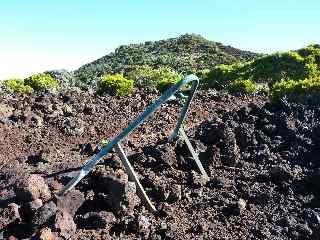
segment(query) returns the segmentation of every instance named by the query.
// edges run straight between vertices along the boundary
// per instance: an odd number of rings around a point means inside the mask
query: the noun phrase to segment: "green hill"
[[[196,70],[211,68],[220,64],[230,64],[241,61],[248,61],[256,58],[260,55],[248,51],[244,51],[212,41],[210,41],[198,35],[190,34],[186,34],[179,37],[152,42],[151,41],[139,44],[133,44],[125,46],[121,46],[113,52],[81,67],[73,73],[82,84],[94,86],[96,78],[108,73],[121,73],[128,72],[136,66],[146,65],[153,68],[164,67],[168,67],[180,73],[185,73]]]

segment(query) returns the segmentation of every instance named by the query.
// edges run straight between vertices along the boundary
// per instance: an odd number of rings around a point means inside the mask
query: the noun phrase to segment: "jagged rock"
[[[47,163],[51,162],[53,158],[52,154],[49,149],[45,150],[40,151],[39,156],[39,161]]]
[[[150,231],[151,223],[149,218],[145,216],[141,215],[139,215],[136,219],[138,225],[138,229],[137,229],[140,234],[142,234],[146,239],[150,235]]]
[[[54,194],[59,192],[64,187],[63,184],[62,184],[56,180],[54,180],[48,183],[49,188],[52,192]]]
[[[216,119],[216,121],[212,122],[205,122],[202,124],[198,133],[200,139],[203,143],[208,144],[216,144],[220,139],[220,125],[222,120],[220,119]]]
[[[19,207],[18,205],[14,203],[10,203],[8,206],[3,209],[0,208],[0,230],[2,229],[9,224],[20,220]]]
[[[11,116],[13,112],[13,108],[9,106],[4,104],[0,104],[0,119],[5,118],[7,118]]]
[[[36,200],[29,202],[25,203],[22,208],[22,210],[24,213],[24,215],[28,218],[30,218],[39,208],[43,206],[43,201],[40,199],[36,199]]]
[[[35,124],[35,126],[39,127],[43,126],[44,121],[42,117],[38,115],[35,115],[35,114],[31,117],[31,121]]]
[[[42,226],[48,222],[51,218],[55,216],[55,214],[57,211],[58,210],[56,204],[52,201],[50,201],[46,203],[36,211],[34,215],[30,221],[34,228],[37,228]]]
[[[241,214],[246,208],[246,201],[243,199],[239,199],[237,202],[236,208],[235,210],[237,214]]]
[[[85,130],[83,121],[81,119],[77,119],[67,118],[64,122],[62,127],[64,132],[64,133],[70,136],[77,136],[81,135],[84,131]]]
[[[44,228],[40,230],[39,231],[37,235],[37,239],[42,240],[55,240],[56,238],[54,234],[52,232],[50,228],[46,227],[47,228]]]
[[[62,237],[66,239],[68,239],[75,234],[77,227],[73,220],[72,216],[67,212],[64,210],[58,210],[56,213],[54,223],[54,228],[57,233]]]
[[[96,110],[96,109],[95,105],[85,105],[83,109],[83,113],[86,115],[92,115]]]
[[[221,178],[215,178],[211,180],[208,183],[208,187],[215,189],[214,188],[220,189],[225,187],[226,185],[225,179]]]
[[[85,154],[90,156],[96,153],[96,147],[95,145],[91,143],[89,143],[81,145],[81,154]]]
[[[209,180],[209,179],[204,177],[200,174],[194,171],[191,172],[191,176],[192,186],[195,188],[199,188],[205,186]]]
[[[268,145],[264,144],[261,144],[257,150],[255,155],[255,159],[260,162],[262,162],[262,163],[267,161],[271,159],[271,153],[269,148]]]
[[[136,194],[136,186],[134,182],[129,182],[126,174],[123,174],[118,177],[107,175],[102,176],[99,182],[99,188],[103,188],[101,189],[108,194],[108,198],[106,200],[108,204],[115,213],[118,213],[123,211],[128,213],[132,215],[134,207],[138,205],[140,201]]]
[[[302,217],[309,223],[307,224],[315,228],[319,228],[320,226],[320,214],[315,211],[316,210],[310,209],[305,209],[302,213]]]
[[[292,178],[290,171],[283,166],[273,166],[270,170],[270,174],[271,178],[277,181],[285,181],[290,179],[291,178]]]
[[[46,183],[45,182],[44,178],[39,175],[38,175],[32,174],[34,175],[29,175],[20,182],[16,184],[14,189],[17,199],[18,199],[23,202],[27,202],[32,201],[38,199],[43,199],[41,200],[46,201],[51,198],[51,194],[49,189]]]
[[[78,190],[73,190],[69,192],[66,195],[57,197],[56,198],[57,207],[60,209],[64,209],[65,210],[73,217],[76,212],[80,206],[84,203],[85,199],[84,194]]]
[[[100,212],[89,212],[84,215],[78,220],[78,224],[85,229],[105,229],[107,226],[112,224],[116,219],[113,213],[109,212],[102,211]]]
[[[64,114],[67,116],[68,116],[72,115],[73,111],[73,110],[70,105],[65,104],[62,109]]]
[[[168,195],[167,200],[169,202],[175,202],[181,200],[182,194],[182,192],[181,185],[175,184],[174,183],[171,187],[171,189],[169,193],[169,197]]]
[[[246,123],[241,123],[236,129],[236,136],[237,142],[241,148],[244,148],[248,146],[252,140],[253,130],[254,130],[253,126],[250,125]]]
[[[149,146],[144,148],[143,151],[143,155],[139,156],[144,163],[145,166],[154,168],[156,170],[160,171],[166,168],[172,167],[176,167],[177,163],[174,150],[170,146],[169,144],[165,144],[156,147],[154,146]]]
[[[313,232],[307,224],[296,224],[294,228],[291,229],[291,234],[293,238],[298,239],[310,239],[310,238],[313,234]]]
[[[222,123],[221,125],[220,123],[219,130],[220,130],[219,134],[221,137],[221,153],[220,151],[221,159],[222,163],[228,166],[235,166],[239,161],[241,156],[240,154],[240,150],[236,142],[235,134],[231,128],[226,125],[227,124]]]

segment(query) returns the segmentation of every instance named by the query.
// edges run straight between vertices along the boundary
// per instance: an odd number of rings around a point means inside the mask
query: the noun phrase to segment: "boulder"
[[[40,227],[49,222],[50,219],[53,218],[57,211],[57,207],[55,203],[52,201],[50,201],[46,203],[36,211],[34,215],[31,220],[31,223],[34,228]]]
[[[84,203],[85,199],[84,194],[78,190],[73,190],[69,192],[66,195],[57,197],[56,198],[57,207],[62,210],[63,209],[65,210],[73,217],[80,206]]]
[[[100,212],[89,212],[84,215],[80,217],[78,222],[81,226],[82,228],[87,229],[104,229],[110,224],[116,221],[114,214],[111,212],[102,211]]]
[[[37,239],[42,240],[54,240],[56,239],[50,228],[47,227],[42,229],[38,232],[37,237]]]
[[[16,184],[15,188],[14,186],[14,191],[16,195],[17,199],[23,202],[28,202],[33,201],[37,199],[40,199],[44,201],[48,201],[51,197],[51,194],[49,189],[46,183],[45,182],[44,178],[39,175],[38,175],[32,174],[34,175],[29,175],[20,182]]]
[[[0,208],[0,229],[2,229],[9,224],[20,220],[19,207],[18,205],[14,203],[10,203],[8,206],[3,209]]]
[[[109,175],[103,175],[99,182],[99,188],[107,194],[106,202],[113,212],[117,213],[124,212],[128,214],[132,214],[135,207],[140,203],[140,199],[136,196],[136,186],[134,182],[129,182],[126,174],[123,174],[118,177]]]
[[[66,239],[68,239],[76,233],[76,225],[74,222],[72,217],[67,211],[63,210],[58,210],[55,216],[54,224],[54,228],[55,230],[59,235],[60,236]]]

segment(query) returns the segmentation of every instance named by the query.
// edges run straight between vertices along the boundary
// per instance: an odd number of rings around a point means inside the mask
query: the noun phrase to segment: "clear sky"
[[[193,33],[200,34],[208,39],[221,42],[241,49],[267,53],[299,48],[314,43],[320,43],[320,0],[174,0],[108,0],[2,0],[0,4],[0,79],[12,77],[23,77],[36,72],[41,72],[45,70],[64,68],[68,70],[73,70],[112,51],[117,47],[124,44],[164,39],[178,36],[185,33]]]

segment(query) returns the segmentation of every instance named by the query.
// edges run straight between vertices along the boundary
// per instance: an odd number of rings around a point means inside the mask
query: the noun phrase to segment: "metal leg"
[[[208,178],[208,176],[200,160],[187,136],[183,128],[181,127],[179,130],[179,132],[182,138],[185,142],[190,152],[198,167],[201,173],[204,177]]]
[[[188,75],[169,89],[157,100],[152,104],[109,143],[104,146],[96,156],[86,162],[77,175],[60,191],[58,195],[64,195],[73,188],[82,180],[98,163],[102,157],[108,153],[112,148],[116,148],[126,168],[130,178],[136,183],[137,187],[138,193],[143,201],[154,211],[156,210],[147,196],[140,183],[131,165],[127,159],[121,147],[118,143],[122,140],[141,124],[157,110],[162,104],[166,102],[186,84],[192,83],[189,96],[185,102],[181,113],[179,117],[175,128],[170,138],[172,140],[176,138],[178,131],[180,131],[181,135],[185,135],[184,138],[188,146],[190,151],[194,158],[201,172],[205,176],[207,176],[202,166],[200,161],[197,156],[184,132],[181,128],[181,124],[182,124],[186,116],[188,109],[193,98],[195,92],[199,83],[198,77],[194,75]]]
[[[137,193],[141,200],[148,206],[151,211],[155,212],[157,211],[156,209],[147,195],[136,174],[131,164],[127,158],[125,153],[123,149],[119,143],[118,142],[115,146],[115,150],[120,157],[121,160],[124,165],[129,178],[129,180],[134,181],[136,185],[137,189]]]

